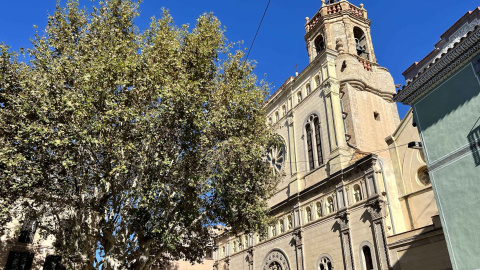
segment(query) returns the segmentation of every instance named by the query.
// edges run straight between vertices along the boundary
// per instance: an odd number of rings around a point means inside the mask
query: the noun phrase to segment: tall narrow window
[[[298,102],[299,104],[302,100],[302,93],[300,90],[297,94]]]
[[[307,149],[308,153],[309,163],[310,170],[313,170],[315,166],[313,165],[315,164],[314,162],[313,143],[313,132],[310,124],[307,124],[306,128],[307,138]]]
[[[374,269],[372,257],[370,248],[367,246],[365,246],[362,248],[365,261],[366,270],[372,270]]]
[[[289,215],[287,219],[287,229],[290,230],[294,227],[293,226],[292,217]]]
[[[315,133],[316,142],[316,146],[318,162],[319,166],[323,164],[323,153],[322,151],[320,125],[318,117],[314,119]]]
[[[306,85],[307,95],[311,93],[311,85],[309,84]]]
[[[282,107],[283,116],[285,116],[287,113],[286,107],[284,104]]]

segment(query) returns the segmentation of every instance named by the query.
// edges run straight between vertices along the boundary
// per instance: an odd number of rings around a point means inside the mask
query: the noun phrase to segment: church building
[[[264,233],[234,235],[226,231],[219,235],[216,244],[214,270],[277,270],[388,269],[451,269],[448,253],[425,163],[421,149],[408,148],[408,142],[420,140],[409,113],[401,122],[393,97],[396,93],[394,81],[388,70],[377,63],[370,33],[371,22],[363,5],[356,6],[345,0],[322,0],[321,7],[312,18],[306,18],[305,40],[310,63],[302,72],[288,79],[267,101],[267,124],[273,126],[283,143],[281,147],[273,149],[267,158],[274,172],[283,176],[276,193],[269,201],[270,213],[277,221]]]

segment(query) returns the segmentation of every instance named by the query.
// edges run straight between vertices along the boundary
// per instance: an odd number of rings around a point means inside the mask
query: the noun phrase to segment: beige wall
[[[438,211],[432,189],[431,184],[424,185],[419,181],[418,172],[426,166],[421,150],[408,148],[408,142],[419,142],[420,140],[417,129],[412,125],[413,121],[413,116],[411,108],[394,133],[386,139],[389,147],[389,153],[392,159],[398,192],[398,199],[401,204],[403,214],[405,217],[405,226],[406,230],[410,230],[423,227],[432,224],[432,216],[437,215]]]
[[[214,260],[212,259],[204,259],[202,263],[196,263],[192,265],[190,262],[184,261],[182,260],[173,262],[168,266],[162,269],[165,270],[212,270],[213,268]]]

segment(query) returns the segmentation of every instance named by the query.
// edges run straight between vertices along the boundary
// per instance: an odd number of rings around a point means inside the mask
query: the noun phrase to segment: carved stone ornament
[[[365,206],[370,214],[373,220],[379,219],[384,217],[385,215],[384,206],[383,208],[384,201],[377,198],[373,200],[368,202]]]
[[[336,49],[339,53],[343,53],[344,51],[344,45],[342,39],[337,39],[336,42]]]
[[[249,248],[247,251],[246,261],[251,264],[253,264],[253,248]]]
[[[293,240],[295,241],[295,245],[298,246],[302,245],[303,244],[302,237],[302,230],[300,229],[298,229],[293,232]]]
[[[290,270],[288,261],[284,254],[278,250],[273,250],[266,256],[262,269],[265,270]]]
[[[340,226],[341,231],[348,230],[349,228],[349,213],[345,211],[341,211],[343,212],[339,212],[335,217]]]

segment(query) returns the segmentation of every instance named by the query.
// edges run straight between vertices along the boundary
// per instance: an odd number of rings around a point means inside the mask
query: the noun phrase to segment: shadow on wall
[[[467,136],[468,142],[470,143],[470,147],[474,161],[476,166],[480,166],[480,126],[475,127],[480,121],[480,116],[479,118],[472,129]]]

